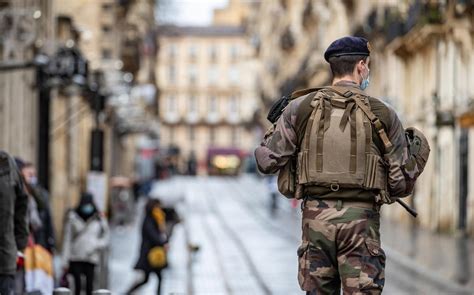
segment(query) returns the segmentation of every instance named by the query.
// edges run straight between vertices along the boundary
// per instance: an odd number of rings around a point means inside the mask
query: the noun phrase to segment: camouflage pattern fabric
[[[359,189],[343,189],[333,192],[325,188],[306,186],[304,192],[306,198],[303,210],[303,241],[298,250],[299,264],[299,281],[301,288],[311,294],[340,294],[342,284],[344,294],[380,294],[384,284],[385,255],[380,246],[379,222],[380,216],[377,209],[372,208],[371,204],[391,203],[412,193],[416,178],[420,171],[414,158],[409,153],[404,129],[397,115],[393,109],[378,99],[369,97],[370,110],[380,119],[393,146],[390,150],[380,149],[387,164],[387,193],[375,192]],[[301,130],[305,128],[307,119],[311,112],[309,95],[304,95],[291,101],[277,122],[266,134],[261,144],[255,151],[256,160],[260,171],[265,174],[277,173],[298,150],[302,134]],[[341,82],[337,86],[346,86],[348,90],[360,90],[357,84],[350,82]],[[366,201],[369,206],[350,206],[350,200]],[[342,200],[343,204],[342,208],[334,206],[335,200]],[[375,133],[372,138],[376,144],[379,139]]]
[[[302,243],[298,250],[299,264],[298,280],[301,288],[309,294],[340,294],[342,284],[343,294],[381,294],[384,284],[385,253],[380,246],[380,216],[378,210],[369,207],[365,208],[344,202],[341,208],[337,208],[336,201],[312,200],[307,200],[303,209],[303,220],[302,224],[303,236]]]
[[[412,193],[418,170],[416,165],[411,165],[413,159],[409,156],[405,134],[405,131],[396,113],[392,108],[376,98],[369,97],[369,102],[372,112],[382,121],[389,139],[394,147],[389,151],[384,151],[383,157],[387,164],[388,174],[388,193],[390,199],[385,198],[380,202],[390,203],[394,202],[397,198],[405,197]],[[300,138],[300,129],[306,126],[297,126],[297,119],[300,114],[300,110],[307,101],[308,94],[291,101],[284,111],[279,119],[276,123],[266,134],[259,147],[255,151],[256,160],[260,171],[265,174],[272,174],[278,172],[280,168],[286,164],[290,158],[297,150]],[[349,90],[361,92],[357,84],[350,82],[338,83],[337,86],[345,86]],[[374,142],[380,141],[374,134],[374,137]]]

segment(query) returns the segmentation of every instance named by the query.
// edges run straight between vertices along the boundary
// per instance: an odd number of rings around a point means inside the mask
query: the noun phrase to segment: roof
[[[245,33],[245,28],[238,26],[182,26],[164,25],[162,26],[158,26],[158,35],[172,37],[188,36],[209,37],[220,37],[239,36],[243,36]]]

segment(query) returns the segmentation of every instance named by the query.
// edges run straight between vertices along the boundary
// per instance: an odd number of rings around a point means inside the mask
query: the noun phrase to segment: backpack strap
[[[330,125],[330,121],[332,105],[331,105],[329,100],[323,95],[322,95],[319,100],[320,117],[318,121],[318,127],[316,131],[317,132],[316,155],[316,172],[322,172],[323,168],[323,148],[324,136],[325,132],[329,129]]]
[[[291,100],[301,96],[306,95],[310,93],[319,91],[320,90],[324,88],[322,87],[318,87],[316,88],[309,88],[295,91],[291,94],[290,98]]]
[[[386,152],[390,151],[393,145],[390,141],[381,121],[361,100],[360,97],[368,97],[364,92],[356,89],[347,90],[347,88],[340,86],[327,86],[323,88],[329,89],[345,97],[352,97],[357,105],[366,115],[369,119],[371,123],[374,127],[379,137],[382,141]]]
[[[306,124],[306,128],[304,128],[304,132],[302,137],[299,138],[301,143],[298,145],[303,147],[303,149],[308,149],[309,147],[309,136],[314,119],[315,115],[314,109],[318,108],[319,100],[314,100],[315,97],[317,93],[317,91],[313,92],[308,98],[308,100],[312,101],[310,103],[313,108],[313,110],[310,115]]]
[[[307,123],[313,111],[314,106],[312,104],[317,93],[321,88],[311,88],[312,92],[306,93],[307,94],[311,94],[303,100],[306,102],[302,102],[297,111],[296,122],[296,126],[298,126],[296,131],[298,140],[298,148],[302,146],[303,142],[306,132]],[[310,89],[299,90],[295,92],[291,95],[291,99],[297,98],[296,93],[305,93],[303,92]],[[305,111],[303,115],[303,107],[306,106],[312,110]],[[304,95],[306,94],[301,94]]]
[[[356,115],[357,115],[356,111],[352,111],[350,114],[350,136],[351,140],[350,151],[350,166],[349,171],[351,174],[355,174],[357,169],[357,124],[356,126],[357,119]]]
[[[340,121],[339,127],[343,132],[348,122],[350,126],[350,138],[351,142],[350,147],[350,153],[349,172],[352,174],[356,173],[357,169],[357,116],[355,111],[353,111],[356,106],[356,104],[353,97],[354,93],[345,89],[335,89],[331,86],[332,87],[325,87],[325,89],[334,92],[340,96],[346,98],[340,105],[339,107],[343,108],[346,107]],[[317,153],[319,150],[320,157],[319,155],[320,161],[318,161],[318,155],[317,157],[316,168],[317,166],[317,171],[322,172],[322,148],[324,137],[324,132],[328,130],[325,125],[324,131],[322,133],[318,133],[318,142]],[[330,120],[330,108],[328,112],[324,111],[325,123]],[[330,98],[331,103],[336,103],[340,101],[340,99]],[[367,136],[371,136],[370,134]],[[369,145],[367,148],[371,146]]]
[[[361,110],[366,114],[372,124],[375,128],[377,133],[382,141],[386,152],[390,151],[393,146],[393,145],[390,141],[381,121],[380,120],[360,99],[358,95],[357,94],[354,98],[355,103],[356,103]]]
[[[339,127],[342,132],[344,131],[347,124],[349,120],[349,117],[352,111],[355,106],[355,102],[354,101],[350,101],[352,102],[347,103],[347,105],[344,112],[342,117],[341,118],[340,124]]]

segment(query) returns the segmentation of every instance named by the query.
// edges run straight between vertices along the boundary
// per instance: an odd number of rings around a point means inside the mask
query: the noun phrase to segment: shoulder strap
[[[295,91],[291,94],[290,99],[294,99],[301,96],[306,95],[313,92],[316,92],[324,88],[325,87],[318,87],[314,88],[309,88]]]
[[[310,117],[312,113],[314,108],[311,104],[315,97],[317,93],[321,88],[310,88],[313,89],[317,89],[306,94],[309,94],[305,100],[306,101],[301,103],[299,107],[297,112],[298,114],[296,118],[297,121],[295,125],[299,127],[296,130],[298,141],[298,148],[301,146],[304,136],[306,129],[307,124]],[[304,106],[308,106],[311,110],[304,114],[301,111]],[[310,89],[306,89],[304,90],[308,90]],[[293,93],[292,96],[293,98]]]
[[[345,87],[341,86],[327,86],[323,87],[311,88],[296,91],[291,94],[291,99],[294,99],[298,97],[312,93],[312,97],[307,99],[312,100],[318,91],[323,89],[327,89],[333,91],[342,96],[348,98],[353,97],[355,102],[360,109],[364,112],[369,119],[371,123],[374,127],[379,137],[383,143],[385,150],[388,151],[393,147],[393,144],[391,143],[380,119],[361,101],[360,96],[365,97],[369,97],[362,91],[357,89],[353,89],[349,90]],[[298,137],[301,145],[304,135],[306,127],[302,129]]]
[[[354,88],[349,90],[345,87],[341,86],[327,86],[323,88],[329,89],[335,92],[340,95],[348,98],[352,97],[357,105],[366,115],[369,119],[371,123],[374,127],[379,137],[383,143],[386,152],[390,151],[393,145],[390,141],[381,121],[362,101],[359,97],[368,97],[363,91]]]
[[[353,87],[352,86],[350,90],[346,87],[342,86],[334,86],[330,85],[332,86],[326,86],[323,88],[331,90],[344,97],[348,97],[347,98],[351,97],[356,94],[358,94],[362,96],[368,96],[361,90],[357,89]]]
[[[383,143],[386,152],[390,151],[393,146],[393,145],[390,141],[381,121],[380,120],[360,99],[358,95],[357,94],[354,98],[355,103],[356,103],[361,110],[366,114],[372,124],[375,128],[376,131]]]

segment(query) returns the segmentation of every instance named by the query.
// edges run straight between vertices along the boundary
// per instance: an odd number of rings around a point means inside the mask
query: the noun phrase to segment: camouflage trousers
[[[343,294],[381,294],[384,284],[385,255],[380,245],[380,216],[378,210],[371,207],[369,203],[358,203],[316,200],[308,200],[303,204],[302,237],[302,245],[298,248],[299,266],[298,278],[301,289],[310,294],[340,294],[342,284]]]

